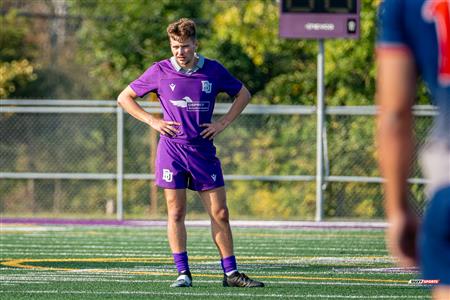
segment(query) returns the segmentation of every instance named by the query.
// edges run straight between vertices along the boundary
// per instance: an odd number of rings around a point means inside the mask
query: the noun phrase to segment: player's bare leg
[[[167,230],[169,243],[179,275],[176,281],[170,286],[175,287],[188,287],[192,285],[192,277],[189,269],[186,245],[186,241],[187,237],[185,224],[186,208],[186,189],[164,189],[164,193],[167,205],[168,213],[168,221]]]
[[[211,230],[213,239],[219,251],[221,258],[221,262],[224,274],[223,282],[223,286],[230,287],[264,287],[263,283],[249,278],[243,273],[238,272],[236,260],[233,250],[233,241],[229,218],[229,212],[226,203],[226,195],[224,187],[220,187],[211,190],[199,192],[202,202],[210,217],[211,221]]]
[[[217,247],[222,258],[232,256],[234,255],[233,250],[233,240],[229,220],[229,214],[226,202],[226,196],[224,186],[211,190],[199,192],[201,198],[204,206],[210,216],[212,237]]]
[[[186,190],[182,189],[164,189],[164,193],[167,205],[168,215],[168,226],[167,224],[168,236],[169,242],[172,253],[178,253],[186,251],[186,228],[184,223],[186,214]]]

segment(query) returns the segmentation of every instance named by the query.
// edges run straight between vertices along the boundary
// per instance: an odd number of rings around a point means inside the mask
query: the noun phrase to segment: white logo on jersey
[[[173,92],[176,86],[174,83],[172,83],[168,86],[170,87]]]
[[[217,177],[216,174],[212,174],[211,177],[215,183]]]
[[[167,182],[172,182],[173,178],[173,174],[170,170],[166,169],[163,169],[163,174],[162,179]]]
[[[174,105],[178,107],[185,108],[188,106],[188,103],[193,103],[192,99],[190,97],[186,96],[181,100],[170,100],[170,102]]]
[[[180,100],[169,100],[173,105],[177,107],[184,108],[188,111],[194,111],[192,112],[199,111],[209,111],[210,107],[210,102],[206,101],[193,101],[189,96],[185,96]]]
[[[212,83],[211,83],[208,81],[201,81],[202,85],[202,91],[206,93],[211,93],[212,87]]]

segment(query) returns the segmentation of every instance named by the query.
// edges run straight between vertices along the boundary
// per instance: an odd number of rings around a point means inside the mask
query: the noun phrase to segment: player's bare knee
[[[183,222],[185,218],[185,213],[184,209],[173,209],[168,212],[168,218],[169,222],[173,222],[177,223],[179,222]]]
[[[217,222],[222,223],[228,223],[229,221],[229,212],[227,207],[223,208],[221,208],[214,211],[213,213],[213,217]]]

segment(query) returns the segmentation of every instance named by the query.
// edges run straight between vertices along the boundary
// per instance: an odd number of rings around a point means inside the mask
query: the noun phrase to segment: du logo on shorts
[[[171,171],[167,169],[163,169],[163,174],[162,179],[167,182],[172,182],[173,180],[173,172],[171,172]]]
[[[201,81],[202,85],[202,91],[206,93],[211,93],[212,89],[212,83],[211,83],[208,81]]]

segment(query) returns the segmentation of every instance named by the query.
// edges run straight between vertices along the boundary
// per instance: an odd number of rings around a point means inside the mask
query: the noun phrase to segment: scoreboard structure
[[[324,119],[325,97],[324,71],[325,65],[325,57],[324,40],[329,39],[347,38],[348,39],[358,39],[360,34],[360,0],[280,0],[279,36],[283,38],[296,39],[318,39],[319,51],[317,58],[317,101],[316,112],[317,116],[316,163],[316,212],[315,221],[323,221],[323,215],[324,191],[326,188],[325,175],[326,143],[324,142],[325,132]]]
[[[360,0],[281,0],[279,28],[280,37],[295,39],[297,38],[316,39],[343,38],[358,39],[360,34],[360,19],[359,15],[360,9]]]

